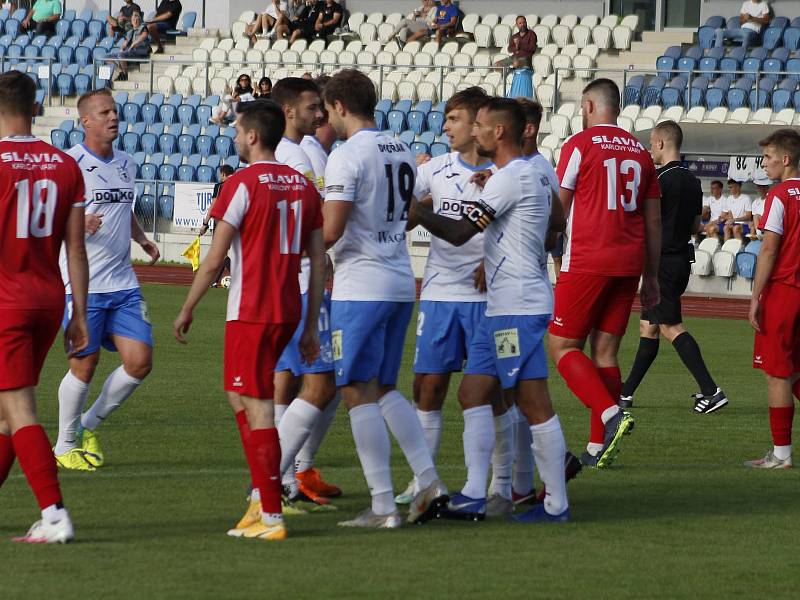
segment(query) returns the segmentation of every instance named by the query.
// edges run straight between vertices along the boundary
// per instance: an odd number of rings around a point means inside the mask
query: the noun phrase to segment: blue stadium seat
[[[703,50],[700,46],[692,46],[686,50],[683,54],[683,56],[694,59],[695,61],[699,61],[704,55]]]
[[[230,157],[235,151],[233,140],[229,137],[225,136],[220,136],[215,139],[215,149],[217,154],[224,158]]]
[[[191,135],[186,134],[178,136],[178,150],[182,153],[187,156],[193,154],[195,151],[195,138]]]
[[[748,73],[755,73],[761,70],[762,60],[758,58],[753,57],[749,57],[744,60],[740,69]]]
[[[211,167],[206,165],[202,165],[196,168],[196,177],[198,182],[206,183],[210,183],[214,181],[215,175],[215,170]]]
[[[644,92],[642,105],[646,107],[659,104],[662,90],[666,84],[666,79],[660,76],[656,76],[650,81]]]
[[[794,17],[790,23],[790,27],[793,28],[800,28],[800,17]]]
[[[183,104],[177,108],[177,116],[178,120],[182,125],[187,126],[195,122],[195,110],[194,106],[187,104]]]
[[[202,97],[198,94],[193,94],[185,99],[181,104],[187,104],[191,106],[196,109],[202,101]]]
[[[430,149],[426,143],[420,142],[415,142],[410,145],[411,150],[415,156],[422,154],[429,154]]]
[[[146,133],[146,123],[141,121],[131,124],[130,131],[140,136]]]
[[[81,12],[76,18],[84,21],[88,23],[92,18],[93,14],[91,9],[85,9],[81,11]]]
[[[233,154],[235,155],[230,156],[224,160],[224,164],[230,165],[233,169],[238,169],[240,165],[240,160],[238,154]]]
[[[205,124],[209,122],[212,114],[212,107],[204,104],[202,104],[196,108],[196,119],[198,123]]]
[[[742,61],[733,56],[726,56],[720,60],[719,65],[719,70],[722,71],[729,72],[736,71],[740,70]]]
[[[448,153],[450,150],[448,145],[444,143],[440,142],[436,142],[432,144],[430,149],[432,157],[436,157]]]
[[[68,120],[64,120],[60,123],[58,128],[68,133],[74,129],[75,129],[75,121],[71,119],[66,119]]]
[[[769,107],[772,94],[771,93],[772,90],[767,90],[758,88],[754,88],[748,93],[749,105],[753,111],[762,108]]]
[[[165,104],[173,105],[177,111],[177,107],[183,104],[183,96],[179,93],[172,94],[167,100]]]
[[[716,87],[709,87],[705,93],[705,104],[707,109],[711,109],[725,105],[726,90]]]
[[[139,169],[146,161],[146,155],[143,151],[139,151],[133,154],[133,159]]]
[[[56,81],[59,93],[61,97],[62,105],[63,103],[63,98],[70,95],[74,93],[73,84],[73,78],[71,75],[64,73],[60,73],[57,78]]]
[[[424,131],[419,137],[419,141],[429,146],[435,141],[435,136],[434,132],[430,131]]]
[[[163,104],[159,109],[160,119],[163,123],[167,124],[171,124],[176,122],[177,118],[177,108],[170,104]]]
[[[183,182],[190,182],[194,181],[195,175],[195,169],[192,165],[184,164],[179,166],[177,172],[177,180]]]
[[[86,21],[78,19],[72,21],[70,32],[71,36],[75,36],[82,40],[86,36],[87,26],[88,25]]]
[[[51,141],[52,145],[59,149],[64,150],[66,149],[68,134],[67,132],[60,129],[56,129],[51,131]]]
[[[798,111],[800,111],[800,90],[793,92],[793,102],[794,108]]]
[[[43,59],[50,59],[50,61],[55,61],[57,54],[57,48],[47,45],[40,49],[40,57]]]
[[[417,135],[421,134],[425,127],[425,114],[417,110],[413,110],[408,113],[407,118],[407,124],[408,128],[412,130]]]
[[[155,200],[152,194],[141,194],[137,199],[135,209],[136,214],[141,218],[152,219],[155,213]],[[155,180],[154,176],[151,180]]]
[[[394,107],[394,110],[402,111],[405,115],[412,109],[412,101],[407,99],[403,99],[398,101]]]
[[[755,269],[757,261],[757,257],[760,251],[762,241],[755,240],[748,243],[741,252],[736,255],[736,268],[739,276],[749,279],[753,279],[755,274]]]
[[[771,50],[777,47],[781,44],[783,36],[784,29],[770,26],[764,31],[762,37],[762,44],[764,48]]]
[[[196,138],[195,142],[197,150],[201,155],[208,156],[212,154],[214,149],[214,140],[211,136],[205,135],[201,135]]]
[[[83,131],[77,129],[70,132],[68,138],[69,144],[69,148],[74,146],[82,143],[85,139],[85,135]]]
[[[151,133],[144,133],[140,138],[140,144],[142,149],[147,155],[151,155],[157,152],[158,140],[157,136]]]
[[[702,106],[704,102],[706,89],[708,88],[708,77],[704,76],[700,76],[692,79],[689,86],[689,107]]]
[[[659,76],[664,77],[669,77],[671,76],[676,64],[676,59],[670,56],[665,55],[658,58],[656,62],[656,68]]]
[[[376,124],[376,129],[383,131],[386,127],[386,118],[387,120],[386,114],[381,111],[376,109],[374,112],[374,117]]]
[[[749,93],[744,90],[735,87],[728,90],[726,96],[727,106],[732,110],[747,106],[748,97]]]
[[[433,132],[437,135],[441,135],[442,133],[444,122],[444,114],[438,111],[433,111],[433,110],[428,113],[427,118],[427,126],[428,130]]]
[[[123,105],[122,117],[127,121],[134,123],[139,121],[141,117],[141,107],[139,104],[132,102],[128,102]]]
[[[701,48],[706,49],[710,49],[715,41],[715,32],[716,28],[705,25],[698,28],[698,41]]]
[[[706,56],[699,61],[698,66],[698,71],[706,73],[710,73],[717,70],[719,66],[719,60],[712,57]]]
[[[139,134],[132,132],[127,132],[122,136],[123,150],[129,154],[133,154],[139,150],[139,142],[140,138]]]
[[[177,174],[177,169],[174,165],[168,164],[162,164],[158,170],[158,178],[163,181],[175,181]]]
[[[779,88],[772,92],[771,103],[772,109],[777,112],[789,107],[792,100],[792,91]]]
[[[73,62],[74,58],[74,48],[67,46],[61,46],[58,50],[57,54],[59,61],[63,64],[69,64]]]
[[[84,67],[92,62],[92,49],[84,46],[80,46],[74,50],[74,58],[77,63],[80,67]]]
[[[191,11],[183,14],[182,19],[182,29],[171,29],[166,32],[166,36],[184,36],[188,35],[188,30],[194,27],[196,20],[197,16],[196,12]]]
[[[776,16],[769,22],[769,28],[777,28],[782,30],[787,28],[789,25],[789,19],[784,16]]]
[[[692,71],[696,69],[698,61],[694,58],[685,56],[677,60],[676,69],[679,71]]]
[[[397,110],[393,110],[388,113],[387,118],[387,123],[390,130],[396,134],[398,134],[405,129],[406,123],[406,116],[404,112]]]
[[[683,104],[683,97],[682,90],[669,86],[668,86],[663,89],[661,94],[662,106],[665,108],[681,105]]]
[[[159,166],[165,162],[164,154],[160,152],[155,152],[157,153],[154,153],[150,156],[149,161],[150,162],[158,166]]]
[[[29,45],[24,48],[22,56],[26,59],[33,59],[38,58],[40,49],[33,45]]]
[[[186,134],[191,136],[194,138],[198,137],[201,133],[202,128],[200,124],[192,124],[187,127],[185,131]]]
[[[98,48],[102,48],[107,52],[111,51],[114,47],[115,39],[110,36],[105,36],[98,44]]]
[[[87,30],[89,36],[98,39],[102,38],[104,35],[106,27],[106,23],[94,19],[89,22]]]
[[[788,50],[793,51],[797,50],[800,45],[800,27],[793,26],[783,31],[783,37],[784,45]]]
[[[146,126],[146,131],[155,135],[158,136],[166,132],[166,128],[165,124],[159,122],[155,122],[157,123],[150,124]]]
[[[179,123],[174,123],[166,126],[165,133],[171,134],[177,138],[182,132],[183,126]]]
[[[625,85],[623,97],[624,105],[638,105],[641,101],[641,97],[645,79],[643,75],[635,75],[629,79]]]
[[[376,109],[386,114],[392,109],[392,103],[390,99],[382,99],[376,104]]]
[[[175,152],[177,145],[177,139],[174,135],[167,133],[158,136],[160,153],[169,154]]]
[[[704,25],[714,28],[721,28],[725,27],[726,23],[726,19],[721,16],[710,16],[706,21]]]
[[[193,153],[186,158],[185,164],[189,165],[196,169],[197,167],[201,166],[203,157],[199,154]]]
[[[762,65],[762,70],[767,73],[776,73],[780,72],[784,70],[784,62],[777,58],[769,58],[764,61]]]
[[[401,132],[399,136],[400,141],[404,143],[410,147],[414,143],[416,136],[414,132],[410,130],[406,130]]]
[[[4,26],[4,32],[14,38],[18,35],[20,28],[20,21],[16,19],[11,18],[6,20]]]
[[[414,110],[421,112],[426,116],[432,109],[432,102],[429,100],[419,100],[414,108]]]
[[[220,135],[220,126],[213,124],[205,127],[203,133],[213,138],[215,138]]]
[[[164,195],[159,199],[159,203],[158,209],[159,215],[164,218],[170,220],[173,218],[174,204],[174,196],[170,195]]]
[[[221,157],[217,154],[207,155],[204,161],[204,165],[208,166],[216,171],[222,163],[221,162]]]
[[[787,78],[795,80],[795,81],[800,80],[800,58],[790,58],[786,63],[785,69],[788,73]]]
[[[91,89],[92,85],[92,81],[90,76],[84,73],[80,73],[74,76],[73,82],[75,89],[75,93],[79,96],[87,92]]]
[[[143,122],[147,124],[152,124],[158,121],[159,117],[159,111],[158,107],[154,104],[146,103],[141,106],[140,111],[140,117]]]

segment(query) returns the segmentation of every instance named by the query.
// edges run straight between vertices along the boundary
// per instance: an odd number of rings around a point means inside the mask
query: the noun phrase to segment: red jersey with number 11
[[[63,309],[65,294],[59,267],[59,254],[71,208],[85,206],[83,177],[75,160],[65,153],[34,137],[23,136],[0,139],[0,309]]]
[[[231,281],[226,320],[259,323],[296,323],[300,321],[301,310],[298,278],[301,254],[306,249],[311,232],[322,227],[321,199],[311,180],[289,167],[275,162],[256,162],[228,178],[211,210],[211,218],[223,220],[238,230],[231,247]]]
[[[562,271],[611,276],[636,276],[642,273],[645,250],[645,230],[642,206],[646,199],[661,197],[654,164],[649,153],[636,137],[615,125],[598,125],[578,133],[566,141],[562,148],[557,171],[562,188],[573,190],[574,195],[568,218]]]

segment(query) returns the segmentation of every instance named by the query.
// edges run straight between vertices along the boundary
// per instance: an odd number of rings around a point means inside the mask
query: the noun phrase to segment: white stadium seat
[[[326,46],[326,41],[322,39],[316,39],[311,42],[306,49],[313,50],[318,53],[324,51]]]
[[[553,43],[549,43],[541,49],[540,54],[550,57],[551,59],[555,56],[559,54],[559,48],[557,44]]]
[[[453,58],[451,55],[443,53],[439,53],[433,57],[433,65],[441,67],[448,67],[452,66]]]
[[[611,29],[608,27],[603,25],[599,25],[592,30],[592,41],[602,50],[608,50],[611,46]]]
[[[417,102],[417,88],[416,84],[410,81],[401,81],[398,86],[398,95],[399,99],[408,99],[413,102]]]
[[[735,109],[729,113],[725,121],[727,123],[746,124],[750,117],[750,109],[746,107],[741,107],[736,109]]]
[[[795,109],[789,108],[785,108],[778,112],[773,114],[772,117],[771,123],[776,124],[787,125],[791,125],[794,119],[796,113]]]
[[[424,53],[435,57],[439,52],[439,45],[434,39],[425,43],[420,50],[421,53]]]
[[[417,86],[417,92],[418,100],[428,100],[434,103],[438,101],[437,92],[438,87],[434,83],[426,81],[422,81]]]
[[[695,261],[691,267],[692,273],[699,276],[708,276],[712,275],[713,262],[712,258],[718,250],[719,245],[717,240],[713,238],[705,238],[700,244],[698,248],[695,252]]]
[[[617,121],[619,127],[630,133],[633,131],[634,124],[632,119],[624,116],[619,116]]]
[[[467,34],[473,34],[476,26],[480,21],[480,15],[473,13],[469,13],[464,16],[461,22],[462,26],[463,32]]]
[[[472,65],[475,67],[475,72],[484,77],[489,73],[488,67],[492,67],[491,61],[491,57],[486,54],[478,54],[473,57]]]
[[[190,79],[184,76],[179,76],[174,79],[173,85],[176,93],[180,93],[184,96],[190,96],[192,92],[191,93],[192,85]]]
[[[501,23],[494,27],[493,32],[494,46],[501,48],[505,48],[507,47],[512,36],[512,27]]]
[[[537,47],[542,48],[550,42],[550,33],[551,27],[544,25],[540,24],[532,27],[533,30],[537,37]]]
[[[581,24],[574,27],[571,32],[572,38],[575,44],[580,48],[584,47],[591,42],[591,33],[592,29],[590,27]]]
[[[219,41],[217,48],[227,51],[233,49],[234,45],[234,40],[231,38],[227,38]]]
[[[409,66],[413,65],[413,55],[407,52],[403,51],[398,53],[395,57],[395,65],[399,67],[405,67],[398,69],[398,71],[407,73],[411,71]]]
[[[705,118],[706,111],[705,107],[699,106],[690,108],[681,120],[683,122],[697,122],[695,123],[703,122]]]
[[[726,107],[717,107],[708,111],[707,111],[704,118],[704,122],[708,122],[723,123],[727,120],[728,110]]]
[[[375,64],[376,57],[370,52],[362,51],[357,54],[356,59],[357,64],[361,66],[370,66]]]
[[[374,12],[376,13],[372,13],[367,17],[366,22],[373,25],[377,27],[384,22],[384,14],[379,12]]]
[[[475,41],[480,48],[487,48],[493,46],[492,33],[492,27],[483,23],[479,23],[475,28],[474,35]]]
[[[341,39],[337,39],[330,42],[326,49],[336,53],[343,51],[345,49],[344,45],[344,41]]]
[[[264,62],[270,65],[278,65],[282,64],[282,53],[277,50],[272,49],[265,51],[263,57]]]
[[[358,31],[358,27],[364,22],[366,18],[364,14],[360,12],[353,12],[348,19],[347,24],[348,28],[352,31]]]
[[[377,65],[389,66],[394,64],[394,59],[395,55],[393,53],[385,51],[381,51],[376,57],[375,61]]]
[[[238,70],[244,68],[246,52],[242,50],[234,48],[228,54],[228,60],[232,67]]]
[[[500,18],[498,14],[490,13],[483,16],[481,20],[481,23],[493,28],[496,25],[500,23]]]
[[[428,73],[428,68],[432,66],[433,62],[433,58],[430,54],[424,53],[419,53],[414,56],[414,66],[422,68],[421,73]]]
[[[307,49],[300,54],[300,59],[303,64],[303,68],[307,70],[312,71],[317,69],[319,60],[319,56],[317,52],[313,50]],[[374,62],[374,56],[373,58],[373,64]]]
[[[720,250],[715,253],[712,258],[713,262],[714,272],[716,276],[729,278],[733,276],[735,270],[736,254],[741,250],[742,244],[741,240],[732,239],[725,242]]]
[[[394,34],[396,26],[390,23],[383,23],[378,26],[377,33],[377,38],[380,42],[384,44],[388,42]]]
[[[356,64],[356,55],[353,51],[345,50],[339,54],[338,59],[338,63],[344,67],[352,66]]]
[[[399,25],[404,17],[401,13],[391,13],[386,16],[385,22],[394,26]]]
[[[594,72],[589,70],[595,67],[594,61],[591,57],[581,54],[573,58],[573,67],[575,76],[581,79],[590,79],[594,76]]]
[[[582,17],[580,21],[580,25],[587,26],[590,30],[596,26],[600,24],[600,17],[596,15],[587,15]]]
[[[633,31],[629,28],[623,25],[618,25],[612,29],[613,45],[615,49],[623,50],[627,50],[630,48],[633,34]]]
[[[281,52],[286,51],[289,47],[289,41],[285,39],[281,39],[273,42],[271,49]]]
[[[551,34],[553,41],[557,44],[559,48],[563,48],[569,44],[571,40],[570,28],[564,25],[560,24],[555,26],[551,30]]]
[[[577,133],[583,130],[582,115],[574,115],[570,120],[571,130],[573,133]]]
[[[551,28],[559,23],[559,19],[557,15],[549,14],[541,18],[540,24],[549,28]]]
[[[662,111],[662,107],[657,105],[653,105],[643,109],[640,115],[642,117],[649,118],[655,122],[660,118]]]
[[[378,34],[376,25],[372,23],[364,23],[359,26],[358,31],[359,37],[362,43],[367,43],[377,39]]]
[[[451,41],[446,43],[440,48],[440,53],[444,53],[453,56],[459,52],[460,47],[458,43],[459,42]]]
[[[550,121],[551,133],[561,140],[566,139],[571,134],[570,125],[570,119],[566,116],[560,114],[556,114],[551,117]]]
[[[655,124],[655,120],[651,118],[640,116],[634,122],[634,131],[644,131],[649,130],[653,128]]]
[[[532,59],[533,71],[543,77],[548,76],[551,72],[551,66],[552,60],[549,56],[542,54],[534,54]]]
[[[616,26],[619,22],[619,16],[611,14],[603,18],[600,22],[600,26],[604,26],[610,29]]]
[[[657,123],[668,120],[679,122],[683,115],[684,109],[682,106],[673,106],[664,110],[657,121]]]
[[[641,106],[634,104],[623,107],[620,115],[628,118],[634,120],[638,117],[641,111]]]
[[[362,50],[364,45],[360,40],[352,40],[348,42],[343,51],[348,51],[356,54]]]
[[[552,108],[554,100],[555,88],[552,84],[543,83],[535,87],[535,91],[537,98],[542,106],[545,108]]]
[[[158,92],[166,96],[173,94],[173,77],[162,75],[157,78],[156,84],[156,88]]]
[[[500,23],[508,26],[514,28],[516,24],[517,15],[512,13],[513,14],[507,14],[502,18]],[[529,26],[531,25],[529,22]]]
[[[751,114],[750,118],[748,121],[749,124],[769,124],[772,118],[772,110],[769,108],[761,108]]]
[[[593,44],[589,44],[581,48],[580,53],[582,55],[590,57],[593,61],[597,60],[600,51],[597,45]]]
[[[240,21],[236,21],[231,26],[231,33],[233,38],[238,38],[244,35],[246,29],[249,22],[247,23]]]
[[[388,99],[394,102],[398,99],[397,92],[397,84],[390,81],[384,80],[380,94],[380,98]]]
[[[269,50],[271,47],[271,41],[267,39],[261,39],[257,40],[253,47],[254,48],[263,51]]]
[[[301,53],[308,48],[308,41],[302,38],[297,40],[293,41],[289,47],[290,51],[291,50]]]
[[[637,30],[639,26],[639,15],[627,15],[621,20],[620,25],[626,26],[633,31]]]
[[[535,14],[527,14],[526,16],[525,14],[527,24],[529,28],[531,28],[539,23],[539,16]]]

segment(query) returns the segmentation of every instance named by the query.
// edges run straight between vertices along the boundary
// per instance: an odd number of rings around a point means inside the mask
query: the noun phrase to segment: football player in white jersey
[[[93,470],[105,463],[96,432],[99,425],[131,395],[151,370],[153,340],[146,306],[130,261],[131,240],[136,241],[155,263],[160,255],[158,247],[145,236],[134,213],[136,164],[132,156],[112,147],[117,136],[119,119],[111,92],[104,89],[86,93],[79,99],[78,108],[86,140],[68,151],[82,170],[86,191],[85,241],[90,273],[87,321],[89,325],[90,342],[85,351],[70,359],[70,367],[59,387],[59,435],[54,451],[59,466],[70,469]],[[122,364],[108,376],[96,401],[82,416],[91,382],[99,360],[101,347],[119,352]],[[67,294],[66,323],[69,317],[71,292],[64,254],[62,249],[62,272]]]
[[[485,488],[494,439],[491,422],[490,399],[499,381],[503,390],[513,390],[519,406],[528,419],[533,440],[532,450],[547,493],[544,503],[514,518],[521,522],[564,521],[570,519],[564,472],[565,441],[559,420],[552,408],[547,386],[547,359],[543,340],[552,314],[553,294],[546,267],[545,239],[566,226],[564,215],[553,202],[552,192],[542,171],[524,157],[520,145],[526,121],[522,107],[514,99],[492,98],[478,113],[473,129],[479,152],[493,160],[498,170],[487,182],[476,205],[460,220],[449,219],[416,202],[412,204],[412,215],[434,235],[460,247],[480,232],[484,232],[485,273],[488,291],[486,317],[482,322],[470,348],[459,395],[462,406],[482,409],[484,413],[473,425],[470,409],[465,410],[465,443],[470,427],[475,441],[465,452],[469,479],[463,491],[451,497],[445,515],[474,519],[482,519],[486,509]]]
[[[366,75],[354,70],[343,70],[332,77],[325,87],[324,98],[331,125],[345,142],[330,154],[325,176],[324,233],[326,245],[334,249],[336,262],[331,318],[336,382],[348,411],[356,448],[372,498],[372,506],[353,519],[339,524],[347,527],[394,528],[401,526],[401,517],[394,500],[390,463],[390,446],[387,424],[409,463],[422,491],[412,500],[408,520],[414,522],[434,516],[448,496],[434,466],[420,423],[410,403],[395,389],[407,327],[413,311],[415,296],[415,282],[407,249],[405,228],[413,193],[416,169],[413,156],[404,144],[376,130],[374,116],[376,97],[374,84]]]
[[[460,249],[439,238],[432,238],[422,284],[416,332],[414,398],[418,415],[434,462],[438,453],[442,428],[442,409],[452,373],[461,371],[472,337],[485,312],[485,290],[476,282],[478,272],[482,269],[483,249],[482,235],[477,235]],[[458,220],[477,200],[481,190],[471,179],[476,172],[492,168],[491,163],[478,154],[472,134],[472,126],[478,109],[489,98],[482,88],[474,87],[458,92],[446,103],[444,130],[449,139],[452,152],[432,159],[418,166],[414,194],[419,201],[430,197],[434,212]],[[406,490],[395,499],[400,504],[408,504],[418,490],[413,479]],[[407,227],[412,229],[417,224],[409,221]]]

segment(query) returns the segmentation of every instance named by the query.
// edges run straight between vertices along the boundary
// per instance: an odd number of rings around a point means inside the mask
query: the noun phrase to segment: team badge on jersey
[[[520,356],[520,348],[518,330],[517,328],[513,328],[495,331],[494,336],[496,355],[498,359],[503,359],[516,357]]]

